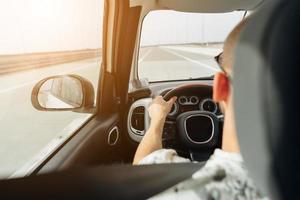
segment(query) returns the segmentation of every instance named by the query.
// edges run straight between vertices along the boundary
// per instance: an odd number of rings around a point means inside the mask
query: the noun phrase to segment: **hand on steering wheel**
[[[153,101],[151,105],[150,105],[148,109],[149,115],[152,121],[155,122],[160,122],[164,123],[167,116],[170,113],[171,109],[177,98],[178,97],[173,97],[169,99],[171,100],[165,101],[162,96],[157,96]]]

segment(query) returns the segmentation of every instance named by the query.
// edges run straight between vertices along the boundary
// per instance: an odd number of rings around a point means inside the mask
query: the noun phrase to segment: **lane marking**
[[[151,48],[139,59],[138,63],[139,63],[143,62],[146,57],[152,52],[153,48]]]
[[[28,85],[30,85],[38,82],[40,80],[35,80],[33,81],[24,83],[16,86],[5,89],[0,91],[0,95],[1,94],[14,90],[15,90],[19,88],[24,87]]]
[[[217,55],[222,52],[222,47],[218,48],[214,47],[200,47],[194,48],[196,47],[182,46],[184,47],[176,46],[164,46],[167,48],[173,50],[179,50],[192,53],[205,55],[209,56],[213,56]]]
[[[36,83],[42,79],[35,79],[35,80],[28,82],[26,82],[22,84],[20,84],[16,86],[10,87],[6,89],[0,91],[0,95],[1,94],[14,90],[30,85],[32,85]],[[67,70],[56,74],[59,75],[66,74],[72,72],[78,71],[84,68],[86,68],[92,66],[91,64],[90,66],[86,66],[74,68],[71,70]]]
[[[212,67],[211,66],[198,61],[187,57],[175,52],[171,50],[166,48],[167,47],[158,47],[172,54],[182,58],[186,60],[199,65],[203,67],[211,70],[217,72],[221,71],[220,70]]]

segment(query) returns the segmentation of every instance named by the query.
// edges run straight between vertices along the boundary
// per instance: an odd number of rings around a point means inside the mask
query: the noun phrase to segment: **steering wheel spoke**
[[[162,139],[163,143],[163,147],[166,148],[172,148],[176,143],[176,122],[172,120],[167,120],[165,123],[163,131]]]

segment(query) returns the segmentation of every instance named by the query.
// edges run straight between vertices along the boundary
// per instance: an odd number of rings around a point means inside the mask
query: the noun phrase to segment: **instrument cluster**
[[[210,112],[216,114],[217,114],[218,110],[219,110],[218,107],[217,103],[215,102],[210,98],[201,98],[197,96],[179,96],[172,108],[170,113],[169,113],[168,117],[175,117],[182,113],[186,112],[191,111],[197,110]]]

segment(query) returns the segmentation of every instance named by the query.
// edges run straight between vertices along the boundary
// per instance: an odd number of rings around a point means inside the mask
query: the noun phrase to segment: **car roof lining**
[[[130,7],[142,6],[144,9],[149,11],[154,10],[172,10],[184,12],[208,13],[222,13],[234,11],[239,10],[253,10],[263,2],[263,0],[221,0],[223,1],[217,0],[208,0],[210,1],[204,0],[130,0]]]

